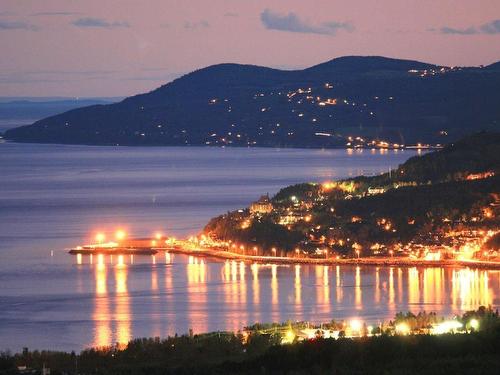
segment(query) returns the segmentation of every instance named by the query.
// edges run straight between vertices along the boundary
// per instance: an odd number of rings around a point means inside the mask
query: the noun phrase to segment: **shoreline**
[[[269,263],[291,265],[298,264],[321,265],[341,265],[386,266],[409,267],[464,267],[493,270],[500,270],[500,263],[496,262],[480,261],[450,260],[431,261],[427,260],[416,260],[405,258],[362,258],[336,259],[332,258],[326,259],[265,256],[246,255],[225,251],[209,249],[168,248],[164,250],[171,253],[175,253],[195,256],[210,257],[229,260],[237,260],[262,264],[267,264]]]
[[[332,146],[310,145],[295,146],[285,145],[217,145],[195,144],[127,144],[103,143],[88,143],[56,142],[25,140],[17,140],[6,138],[0,131],[0,139],[3,143],[16,144],[58,145],[63,146],[77,146],[114,147],[127,147],[134,148],[138,147],[155,148],[171,147],[184,148],[212,148],[216,149],[233,148],[238,149],[245,148],[268,149],[286,149],[309,150],[373,150],[402,151],[406,150],[411,151],[429,151],[440,150],[444,146],[432,145],[423,145],[419,147],[415,145],[411,145],[402,147],[347,147],[344,145]]]

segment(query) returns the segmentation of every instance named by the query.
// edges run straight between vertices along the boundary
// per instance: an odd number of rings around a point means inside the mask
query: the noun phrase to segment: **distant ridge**
[[[485,67],[463,67],[453,68],[414,61],[375,56],[347,56],[334,59],[305,69],[289,71],[256,66],[226,63],[210,66],[185,75],[150,92],[129,97],[118,103],[79,108],[38,121],[31,125],[10,130],[4,135],[7,139],[20,142],[39,142],[114,145],[183,145],[305,147],[370,147],[380,141],[399,144],[430,143],[446,143],[464,135],[483,129],[498,129],[500,117],[500,74],[498,63]]]
[[[491,64],[485,67],[488,69],[491,70],[500,70],[500,61],[497,62],[492,64]]]
[[[411,69],[426,69],[437,68],[438,66],[432,64],[424,63],[417,61],[390,58],[379,56],[344,56],[304,69],[307,71],[320,71],[332,73],[337,72],[363,73],[377,71],[407,71]]]

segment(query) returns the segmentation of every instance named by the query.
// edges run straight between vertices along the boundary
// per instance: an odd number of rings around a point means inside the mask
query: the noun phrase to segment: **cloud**
[[[239,17],[239,14],[234,12],[228,12],[224,14],[224,17]]]
[[[484,24],[481,26],[480,27],[481,32],[487,34],[500,34],[500,19],[497,19],[485,24]]]
[[[335,35],[341,29],[351,32],[354,30],[354,26],[347,22],[338,22],[334,21],[317,24],[313,24],[299,18],[295,13],[291,12],[287,14],[282,14],[276,13],[266,8],[260,15],[261,21],[267,29],[299,33],[307,33],[327,35]]]
[[[466,28],[453,28],[445,26],[438,30],[443,34],[469,35],[480,34],[489,34],[491,35],[496,34],[500,34],[500,19],[498,19],[484,24],[478,27],[473,26]]]
[[[0,30],[22,30],[35,31],[40,30],[38,26],[21,21],[14,21],[0,20]]]
[[[124,21],[115,21],[111,22],[104,19],[88,17],[80,18],[72,22],[72,25],[83,28],[104,28],[108,29],[117,28],[122,28],[120,27],[126,28],[130,27],[129,23]]]
[[[206,28],[210,27],[210,25],[207,20],[202,20],[198,22],[194,22],[186,21],[184,24],[184,28],[187,29],[196,30],[194,29]]]
[[[31,14],[31,16],[70,16],[79,15],[82,13],[76,12],[66,12],[60,11],[62,12],[40,12]]]
[[[471,27],[464,29],[460,29],[448,27],[445,26],[440,29],[441,34],[449,34],[468,35],[477,34],[478,32],[476,28],[475,27]]]

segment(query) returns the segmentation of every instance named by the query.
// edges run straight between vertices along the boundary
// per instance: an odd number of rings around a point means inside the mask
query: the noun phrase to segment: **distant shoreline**
[[[229,260],[236,260],[266,264],[283,264],[292,265],[296,264],[323,265],[347,265],[366,266],[427,267],[465,267],[496,270],[500,270],[500,263],[484,261],[469,261],[447,260],[434,261],[422,260],[413,260],[406,258],[395,257],[373,258],[359,258],[339,259],[331,258],[327,259],[311,258],[280,257],[272,256],[260,256],[246,255],[229,252],[210,249],[200,249],[194,250],[174,248],[169,248],[165,250],[169,252],[195,256],[210,257]]]
[[[216,148],[221,149],[228,148],[243,149],[241,148],[254,149],[284,149],[323,150],[354,150],[399,151],[430,151],[439,150],[444,147],[440,145],[427,145],[419,147],[415,145],[395,148],[391,147],[386,148],[376,147],[345,147],[345,145],[324,146],[322,145],[303,145],[299,146],[287,145],[207,145],[202,143],[198,144],[142,144],[138,143],[134,144],[122,144],[102,143],[56,142],[21,140],[16,140],[5,137],[5,132],[0,131],[0,137],[3,137],[4,143],[23,144],[52,145],[71,146],[87,146],[110,147],[145,147],[149,148],[170,147],[187,148],[191,147],[206,148]]]

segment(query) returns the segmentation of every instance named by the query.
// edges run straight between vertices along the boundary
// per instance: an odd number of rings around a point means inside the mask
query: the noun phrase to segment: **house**
[[[369,187],[367,192],[369,196],[370,195],[383,194],[385,191],[386,190],[382,187]]]
[[[268,195],[262,195],[258,201],[254,202],[250,205],[250,213],[253,214],[264,214],[271,213],[273,210],[273,206],[270,200]]]

